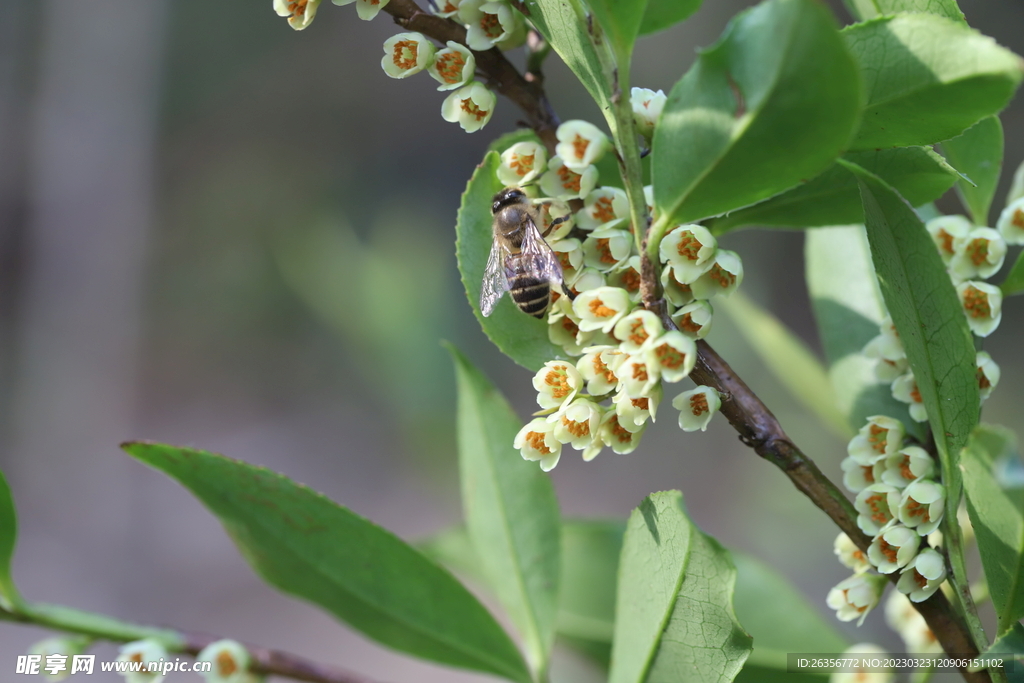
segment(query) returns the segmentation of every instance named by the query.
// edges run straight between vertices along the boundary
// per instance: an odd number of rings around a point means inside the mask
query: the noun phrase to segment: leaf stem
[[[145,639],[155,639],[170,651],[196,656],[208,645],[223,638],[182,632],[172,629],[144,626],[122,621],[103,615],[83,611],[63,606],[37,603],[23,603],[15,612],[0,608],[0,620],[44,627],[59,631],[87,636],[93,639],[121,642],[129,642]],[[367,679],[353,673],[322,664],[285,652],[245,644],[252,659],[251,670],[258,674],[279,676],[309,683],[373,683]]]

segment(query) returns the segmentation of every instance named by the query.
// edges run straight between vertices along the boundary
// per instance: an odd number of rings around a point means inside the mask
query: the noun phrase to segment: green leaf
[[[961,456],[961,464],[969,515],[976,534],[983,567],[998,619],[998,632],[1003,635],[1024,616],[1024,468],[1013,433],[1005,428],[981,425],[973,433]]]
[[[863,221],[863,212],[856,177],[837,162],[814,179],[757,204],[714,219],[710,225],[716,235],[746,225],[802,227],[844,225]],[[874,173],[891,185],[915,207],[942,196],[960,178],[955,169],[929,147],[906,147],[875,151],[857,152],[845,155],[845,159],[861,166]]]
[[[906,405],[892,398],[889,383],[879,383],[874,370],[875,362],[865,357],[861,352],[865,345],[879,333],[879,326],[886,314],[871,259],[868,242],[862,225],[822,228],[807,232],[805,239],[806,278],[820,337],[828,364],[828,372],[840,412],[846,417],[851,428],[860,430],[869,416],[884,414],[899,419],[918,437],[923,437],[923,429],[910,419]]]
[[[565,357],[564,351],[550,342],[548,337],[547,322],[522,313],[506,294],[489,317],[484,317],[478,308],[483,274],[492,243],[492,219],[491,206],[493,195],[504,187],[496,177],[496,170],[500,162],[499,155],[494,152],[489,152],[470,180],[462,198],[457,220],[456,254],[462,281],[470,304],[485,334],[503,353],[519,364],[535,372],[548,360]]]
[[[611,87],[602,70],[601,64],[587,29],[585,14],[581,0],[526,0],[530,20],[564,62],[577,77],[602,109],[607,108],[611,95]]]
[[[837,408],[835,396],[826,371],[822,364],[809,348],[776,317],[739,292],[716,303],[732,320],[744,338],[761,360],[796,400],[817,417],[839,437],[848,440],[854,434],[845,417]]]
[[[788,672],[784,669],[760,666],[748,662],[743,668],[735,679],[735,683],[827,683],[829,679],[829,674],[817,674]]]
[[[903,12],[914,13],[927,13],[940,16],[963,23],[966,21],[955,0],[851,0],[858,18],[862,20],[872,19],[881,16],[895,14]]]
[[[1024,626],[1019,622],[1014,624],[1011,629],[997,637],[993,643],[986,649],[982,656],[997,655],[1003,655],[1018,662],[1024,660]],[[1014,667],[1020,669],[1020,664]]]
[[[1009,205],[1017,199],[1024,197],[1024,162],[1022,162],[1016,170],[1012,179],[1010,189],[1009,189],[1005,204]]]
[[[988,38],[958,22],[931,14],[906,14],[876,19],[848,27],[842,31],[859,64],[866,88],[867,100],[861,125],[850,149],[857,150],[930,144],[954,137],[983,118],[998,112],[1006,105],[1023,76],[1021,59]]]
[[[560,566],[560,520],[557,500],[550,479],[536,464],[524,460],[511,444],[523,424],[504,398],[482,374],[454,347],[449,347],[455,364],[458,393],[457,427],[463,507],[470,536],[492,588],[523,636],[529,658],[537,671],[546,671],[554,641]]]
[[[647,0],[589,0],[589,6],[612,46],[618,58],[620,64],[628,65],[635,42],[645,15]]]
[[[838,633],[831,620],[824,619],[816,608],[784,577],[764,563],[749,555],[733,551],[732,556],[738,575],[734,598],[736,616],[753,638],[754,649],[744,669],[755,666],[787,670],[787,653],[837,653],[845,651],[849,645],[848,641]]]
[[[835,21],[825,5],[815,0],[769,0],[735,17],[717,44],[702,52],[693,68],[673,87],[654,135],[652,168],[659,225],[665,227],[728,212],[770,197],[824,171],[847,144],[857,125],[863,97],[857,68],[836,29]]]
[[[22,602],[11,575],[11,565],[16,545],[18,527],[16,510],[12,494],[3,472],[0,470],[0,606],[9,610]]]
[[[246,559],[266,581],[281,590],[317,604],[371,638],[412,655],[453,666],[492,673],[519,682],[528,683],[532,677],[514,644],[486,609],[455,578],[393,534],[310,489],[273,472],[208,452],[133,441],[122,446],[130,455],[177,480],[194,494],[222,523]]]
[[[675,683],[682,680],[729,682],[736,676],[751,650],[751,639],[736,620],[732,604],[736,573],[727,551],[691,523],[684,510],[680,491],[653,493],[631,515],[627,525],[620,565],[610,683]]]
[[[1000,175],[1003,156],[1003,129],[998,116],[990,116],[982,120],[959,136],[942,143],[942,150],[951,165],[970,180],[960,179],[957,184],[957,192],[976,225],[987,226],[989,213]],[[911,204],[917,205],[910,197]]]
[[[950,501],[958,501],[960,496],[960,474],[957,461],[960,451],[978,420],[980,405],[974,343],[958,297],[931,237],[911,207],[888,185],[863,169],[850,165],[860,182],[872,259],[880,282],[882,294],[904,347],[928,416],[943,468],[943,479]]]
[[[641,34],[647,34],[662,30],[686,19],[697,11],[702,4],[702,0],[648,0],[646,9],[639,30]]]
[[[583,640],[611,643],[613,635],[618,566],[625,525],[620,521],[574,520],[563,525],[562,540],[562,573],[558,620],[558,630],[560,634]]]
[[[1018,257],[1000,287],[1004,296],[1008,296],[1024,292],[1024,250],[1018,254]]]

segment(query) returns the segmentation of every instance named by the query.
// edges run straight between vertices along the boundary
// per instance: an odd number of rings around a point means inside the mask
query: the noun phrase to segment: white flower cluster
[[[873,539],[865,555],[844,533],[835,540],[835,552],[841,563],[856,572],[829,592],[827,602],[841,620],[863,619],[880,598],[886,583],[885,578],[874,574],[871,569],[885,575],[900,571],[897,589],[915,602],[923,601],[932,595],[947,577],[942,555],[921,540],[937,530],[943,518],[946,498],[945,488],[933,479],[938,471],[934,459],[921,447],[904,444],[905,428],[899,421],[887,416],[873,416],[848,445],[848,456],[842,463],[844,487],[856,494],[854,506],[858,513],[857,526]]]
[[[1024,197],[1010,204],[1000,217],[998,231],[985,227],[975,227],[963,216],[941,216],[928,221],[926,226],[944,262],[958,294],[970,329],[976,336],[986,337],[996,329],[1001,319],[1002,294],[999,288],[984,281],[1000,270],[1005,258],[1008,244],[1024,243],[1024,228],[1017,231],[1014,220],[1024,225]],[[876,361],[875,372],[879,381],[890,382],[893,398],[908,404],[911,418],[919,422],[927,421],[928,415],[900,338],[890,317],[886,317],[880,327],[880,334],[868,342],[862,353]],[[982,401],[986,400],[1000,380],[1000,368],[987,352],[979,351],[976,356],[977,376]]]
[[[701,225],[681,225],[668,233],[660,245],[665,295],[678,330],[666,331],[657,315],[640,307],[640,259],[629,224],[629,204],[624,190],[610,186],[598,187],[597,163],[610,148],[609,139],[595,126],[584,121],[567,121],[557,129],[557,154],[548,161],[543,146],[533,142],[518,142],[503,153],[497,175],[505,185],[523,185],[537,179],[546,198],[539,201],[547,241],[561,262],[565,284],[576,297],[572,300],[556,292],[548,314],[549,338],[576,361],[552,360],[533,378],[540,406],[551,413],[533,420],[520,431],[514,443],[527,460],[539,460],[545,472],[555,466],[565,443],[582,452],[584,460],[592,460],[606,445],[620,455],[634,451],[649,421],[654,422],[665,382],[675,383],[689,375],[697,358],[696,342],[710,331],[713,295],[730,294],[742,281],[742,263],[735,253],[718,248],[715,238]],[[722,402],[715,389],[701,386],[673,398],[683,431],[704,430]],[[567,201],[582,198],[583,208],[571,215]],[[553,219],[570,217],[551,228]]]

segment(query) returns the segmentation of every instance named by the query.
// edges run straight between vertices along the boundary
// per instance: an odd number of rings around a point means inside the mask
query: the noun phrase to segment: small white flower
[[[385,55],[382,59],[381,65],[386,74],[392,78],[401,79],[405,78],[421,71],[433,63],[435,47],[423,34],[413,32],[397,34],[388,39],[384,44]]]
[[[909,416],[917,422],[925,422],[928,418],[926,409],[924,405],[922,396],[912,372],[908,372],[892,381],[891,388],[892,396],[897,400],[909,404]]]
[[[295,30],[303,30],[311,24],[315,16],[320,0],[274,0],[274,9],[278,16],[287,17],[289,25]]]
[[[581,376],[587,381],[587,388],[590,395],[601,396],[615,390],[620,383],[616,371],[626,359],[627,355],[614,346],[596,346],[584,349],[585,353],[576,364]]]
[[[894,490],[889,493],[889,505],[897,513],[899,521],[906,526],[915,528],[919,535],[925,536],[937,529],[943,517],[945,498],[945,490],[942,484],[930,480],[922,479],[913,482],[902,491]]]
[[[977,354],[977,376],[979,385],[980,395],[982,401],[986,400],[994,389],[998,384],[1000,378],[1001,372],[999,367],[987,352],[979,351]]]
[[[570,289],[576,294],[607,287],[606,277],[603,273],[593,268],[584,267],[578,270],[576,275],[571,281]]]
[[[453,90],[463,86],[472,81],[475,73],[475,57],[469,49],[455,41],[448,41],[445,48],[436,52],[433,63],[428,67],[428,74],[440,83],[437,89],[441,91]],[[505,182],[506,185],[515,185],[520,183],[510,182]],[[499,168],[499,179],[501,172]]]
[[[696,363],[697,355],[696,344],[693,339],[679,331],[673,330],[664,333],[654,342],[649,344],[644,353],[647,364],[665,381],[675,383],[688,376]]]
[[[946,570],[942,556],[936,551],[930,548],[921,551],[903,570],[897,584],[897,589],[908,596],[912,602],[922,602],[931,596],[946,578]]]
[[[208,645],[195,657],[198,662],[210,662],[214,665],[211,671],[202,674],[207,683],[248,683],[255,679],[248,670],[250,665],[251,659],[249,652],[238,642],[231,640],[220,640]]]
[[[744,272],[741,259],[735,252],[718,248],[713,262],[706,272],[691,283],[691,288],[696,299],[708,299],[716,295],[729,296],[742,282]]]
[[[589,289],[580,293],[573,302],[573,309],[580,319],[579,328],[584,331],[598,329],[609,333],[621,318],[628,313],[632,306],[632,302],[627,292],[623,289],[605,286],[594,289]],[[573,286],[579,286],[577,281]]]
[[[577,214],[577,223],[581,229],[592,230],[614,221],[629,218],[629,202],[624,190],[614,187],[604,186],[595,189],[588,193],[584,201],[584,206]]]
[[[536,142],[528,141],[522,141],[514,144],[501,154],[501,163],[497,171],[497,175],[500,181],[507,186],[514,186],[526,184],[541,174],[545,168],[547,156],[544,147]]]
[[[992,276],[1002,267],[1008,247],[998,231],[985,227],[979,227],[972,230],[965,236],[954,240],[954,255],[949,264],[950,273],[956,282],[978,277],[986,279]]]
[[[694,339],[702,339],[710,332],[713,315],[713,309],[711,303],[705,300],[696,300],[681,307],[671,316],[681,332]]]
[[[868,557],[871,563],[881,574],[889,574],[907,565],[915,556],[920,545],[921,537],[913,530],[897,524],[882,530],[873,540],[868,550]]]
[[[580,354],[585,346],[589,344],[589,336],[593,333],[581,333],[577,322],[573,319],[570,307],[568,312],[564,311],[557,305],[552,307],[552,311],[548,319],[548,337],[552,343],[562,347],[570,356],[575,356]]]
[[[616,228],[615,223],[592,231],[586,238],[583,243],[584,264],[603,272],[607,272],[624,265],[632,252],[633,244],[633,235],[626,230]]]
[[[525,27],[523,17],[508,4],[501,2],[489,2],[485,0],[463,0],[459,3],[458,12],[459,19],[467,26],[466,43],[471,49],[481,51],[489,50],[497,44],[502,43],[505,49],[513,47],[512,43],[524,37],[520,36]]]
[[[969,327],[976,336],[986,337],[994,331],[999,325],[1001,318],[1002,293],[998,287],[979,281],[968,281],[957,285],[956,290],[966,315]]]
[[[867,422],[851,440],[848,445],[847,450],[849,455],[862,465],[872,465],[881,456],[889,456],[901,448],[905,432],[903,425],[899,420],[883,415],[876,415],[868,418]]]
[[[880,326],[880,334],[868,342],[862,351],[868,358],[881,359],[892,361],[898,361],[906,358],[906,354],[896,329],[890,316],[886,316]]]
[[[638,302],[641,295],[640,291],[641,279],[640,269],[641,267],[641,260],[639,256],[633,255],[628,258],[625,263],[614,269],[608,273],[608,281],[610,285],[622,288],[629,292],[631,298],[634,302]]]
[[[855,497],[854,506],[859,513],[857,519],[858,527],[870,536],[875,536],[888,524],[895,518],[895,511],[899,498],[899,490],[886,484],[876,483],[865,488]],[[895,501],[891,495],[896,495]]]
[[[146,665],[168,659],[168,653],[164,646],[158,641],[154,639],[146,639],[125,644],[119,650],[118,662],[131,662],[144,665],[143,669],[148,668]],[[123,674],[127,683],[160,683],[164,678],[163,673],[143,671],[141,672],[128,672]]]
[[[878,602],[884,590],[886,583],[885,577],[870,573],[858,573],[843,580],[828,592],[826,604],[837,612],[836,617],[841,621],[852,621],[858,618],[858,626],[862,623],[867,614]]]
[[[683,306],[694,300],[692,288],[687,284],[683,283],[676,277],[674,269],[670,265],[662,268],[661,281],[666,299],[673,304],[677,306]]]
[[[526,424],[517,434],[513,443],[514,448],[519,449],[524,460],[533,461],[539,461],[542,470],[546,472],[551,470],[556,466],[560,456],[562,445],[554,436],[554,424],[543,417],[539,417]]]
[[[568,167],[558,155],[551,158],[548,164],[548,170],[541,177],[539,183],[542,191],[548,196],[563,200],[568,200],[585,197],[594,189],[599,177],[597,167],[592,165],[582,169],[578,172]]]
[[[547,419],[555,424],[553,432],[556,439],[563,444],[568,444],[577,450],[583,450],[587,448],[597,433],[603,416],[604,409],[596,403],[588,399],[582,398],[577,398]]]
[[[569,234],[575,226],[575,218],[569,207],[568,203],[562,200],[550,198],[537,201],[537,209],[543,224],[542,229],[545,238],[549,243],[554,240],[567,238]]]
[[[619,367],[617,373],[620,379],[620,391],[624,391],[630,398],[641,398],[650,396],[659,381],[659,377],[657,369],[651,366],[643,355],[628,355]]]
[[[82,637],[58,636],[44,639],[32,645],[28,650],[28,654],[41,656],[40,672],[46,680],[55,682],[65,680],[70,676],[73,656],[81,654],[91,641],[87,638]]]
[[[841,468],[844,472],[843,481],[845,487],[853,493],[858,493],[873,484],[878,483],[878,478],[875,474],[875,463],[883,459],[881,456],[877,457],[873,463],[865,465],[852,456],[849,456],[841,461]]]
[[[553,360],[547,362],[533,378],[533,386],[538,392],[537,402],[543,409],[559,408],[569,402],[575,397],[583,383],[583,379],[573,365],[566,361]]]
[[[853,542],[846,533],[840,532],[837,536],[834,542],[834,552],[841,564],[859,573],[869,570],[871,566],[864,551],[860,550]]]
[[[644,425],[650,417],[651,423],[655,421],[657,408],[662,398],[662,391],[661,386],[657,385],[650,391],[648,395],[640,398],[632,398],[624,391],[617,393],[613,398],[613,402],[620,424],[628,426],[632,425],[638,428]]]
[[[997,223],[997,228],[1005,241],[1009,244],[1019,245],[1024,243],[1024,197],[1019,197],[1006,206],[1001,213]]]
[[[457,15],[461,0],[438,0],[434,6],[434,14],[443,18],[451,18]]]
[[[605,417],[601,427],[600,435],[604,443],[611,447],[616,454],[627,454],[635,450],[647,425],[638,427],[628,421],[620,422],[618,414],[614,411],[609,411]]]
[[[876,669],[859,665],[853,666],[848,665],[830,674],[829,683],[892,683],[896,680],[894,672],[890,670],[880,671]],[[860,643],[849,648],[841,655],[852,663],[870,661],[876,658],[883,662],[890,656],[886,650],[876,645],[869,643]]]
[[[649,311],[641,309],[634,311],[617,322],[612,333],[615,338],[621,340],[620,346],[622,350],[632,354],[638,352],[647,344],[661,335],[665,331],[657,315]]]
[[[906,358],[894,361],[879,358],[874,369],[876,378],[880,383],[890,383],[898,377],[905,374],[909,371],[909,362]]]
[[[694,224],[677,226],[665,236],[659,246],[659,253],[661,261],[672,266],[676,280],[683,284],[691,284],[712,267],[717,249],[717,241],[706,227]],[[711,298],[699,296],[697,298]]]
[[[496,96],[481,83],[474,81],[452,92],[442,103],[442,117],[449,122],[457,122],[468,133],[475,132],[485,126],[492,116],[496,102]]]
[[[563,279],[566,283],[575,281],[583,264],[584,254],[581,242],[575,238],[561,238],[559,239],[549,239],[548,243],[562,267]],[[556,291],[553,293],[560,294],[560,292]]]
[[[644,88],[632,87],[631,92],[631,102],[634,119],[639,133],[649,141],[652,137],[655,125],[668,99],[662,90],[654,91]]]
[[[965,217],[958,215],[940,216],[927,221],[926,227],[934,242],[944,262],[948,264],[955,253],[954,243],[956,239],[964,237],[970,232],[972,225]]]
[[[556,147],[556,153],[570,169],[581,172],[589,166],[598,162],[611,147],[608,137],[597,127],[583,120],[570,120],[562,123],[556,130],[556,136],[558,140]]]
[[[901,636],[905,644],[906,653],[918,653],[937,654],[942,652],[942,647],[923,618],[904,593],[897,590],[891,592],[886,601],[885,610],[886,623]]]
[[[924,477],[932,477],[935,473],[935,466],[934,459],[924,449],[917,446],[908,446],[884,459],[884,470],[880,478],[885,483],[898,488],[904,488],[917,479]]]
[[[672,402],[673,407],[680,411],[679,426],[684,432],[705,431],[712,417],[721,408],[721,399],[718,391],[711,387],[705,386],[699,386],[693,390],[681,393]]]
[[[646,185],[643,189],[645,200],[649,215],[651,216],[652,220],[656,220],[655,211],[653,185]]]

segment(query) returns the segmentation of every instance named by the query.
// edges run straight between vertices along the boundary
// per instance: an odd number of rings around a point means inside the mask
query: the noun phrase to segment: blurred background
[[[278,470],[410,539],[438,531],[460,519],[453,431],[453,371],[440,339],[459,345],[505,391],[523,418],[536,409],[529,374],[498,354],[478,329],[458,280],[452,239],[460,192],[491,138],[515,128],[520,114],[504,99],[486,130],[470,136],[438,115],[443,96],[425,74],[400,82],[385,77],[379,65],[383,41],[398,30],[384,13],[369,24],[325,1],[312,27],[297,34],[263,1],[87,2],[0,4],[0,465],[12,484],[22,523],[14,573],[26,597],[286,649],[390,682],[484,680],[387,652],[311,606],[278,594],[255,577],[212,517],[178,485],[124,456],[117,443],[137,437],[200,447]],[[832,556],[833,527],[782,475],[743,446],[721,418],[705,434],[681,434],[667,412],[633,455],[606,453],[587,465],[569,450],[552,474],[565,516],[624,518],[650,491],[680,487],[696,523],[730,547],[747,550],[786,574],[825,615],[825,592],[848,573]],[[746,230],[724,240],[745,258],[746,291],[819,350],[802,275],[802,233]],[[640,42],[633,83],[667,91],[747,0],[709,0],[689,22]],[[712,342],[774,411],[797,443],[837,480],[845,446],[797,407],[720,317]],[[1002,384],[986,405],[987,420],[1020,427],[1024,369],[1019,353],[1024,296],[1006,301],[1002,328],[985,343],[1003,370]],[[1017,0],[960,0],[971,25],[1024,54],[1024,6]],[[556,57],[548,64],[548,89],[562,118],[601,119],[596,108]],[[1007,138],[1006,169],[994,210],[1001,208],[1011,172],[1024,157],[1024,101],[1019,95],[1002,116]],[[45,633],[0,622],[0,681],[13,678],[15,658]],[[878,611],[859,629],[840,626],[855,642],[867,640],[903,650]],[[565,653],[555,663],[565,680],[596,680],[589,663]],[[961,211],[952,193],[939,203],[948,213]],[[101,646],[100,659],[114,657],[114,647]]]

